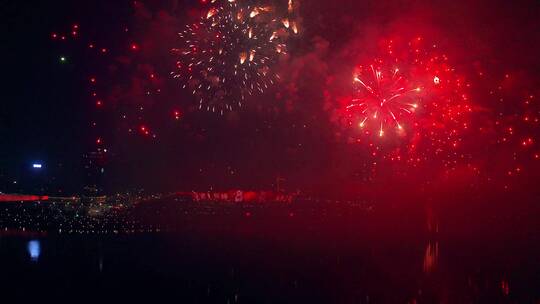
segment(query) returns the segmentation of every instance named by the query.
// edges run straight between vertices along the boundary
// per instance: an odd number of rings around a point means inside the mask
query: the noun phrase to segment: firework
[[[363,128],[370,124],[370,123],[378,128],[378,136],[382,137],[386,129],[391,126],[395,126],[399,132],[403,130],[401,117],[412,115],[418,107],[418,102],[419,98],[417,95],[421,92],[421,88],[412,86],[400,73],[399,68],[383,69],[371,65],[368,69],[361,68],[358,74],[354,77],[355,93],[356,97],[351,101],[355,102],[347,107],[347,109],[358,113],[360,117],[359,127]]]
[[[251,4],[246,1],[217,0],[212,2],[214,6],[196,23],[186,26],[185,30],[179,33],[182,46],[172,50],[178,56],[177,70],[172,73],[173,77],[181,80],[184,88],[188,89],[198,100],[200,109],[221,113],[232,110],[236,107],[240,107],[251,96],[260,94],[273,85],[279,79],[279,75],[275,72],[275,65],[287,51],[286,41],[291,34],[299,32],[296,23],[287,17],[293,12],[293,4],[290,0],[283,18],[279,17],[276,7]]]
[[[343,113],[344,121],[354,142],[365,143],[373,150],[372,154],[391,160],[403,160],[416,163],[436,158],[442,159],[446,166],[468,157],[458,150],[469,127],[472,109],[467,92],[470,85],[451,66],[448,58],[436,44],[425,44],[422,38],[416,38],[406,43],[397,43],[390,39],[381,44],[382,50],[377,58],[357,67],[352,78],[353,88],[353,95],[350,102],[344,105]]]

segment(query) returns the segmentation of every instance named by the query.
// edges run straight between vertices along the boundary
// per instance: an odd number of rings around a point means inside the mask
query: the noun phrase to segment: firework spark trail
[[[198,100],[200,109],[219,113],[223,115],[224,111],[231,111],[236,107],[240,107],[249,97],[262,93],[275,84],[279,79],[279,75],[274,71],[274,67],[287,51],[286,41],[291,33],[298,33],[296,22],[289,19],[294,10],[294,5],[292,1],[288,2],[286,17],[280,18],[276,6],[250,5],[249,1],[215,0],[205,16],[200,19],[198,23],[186,26],[185,30],[178,34],[183,46],[173,49],[173,53],[178,56],[176,71],[170,74],[175,78],[181,80],[183,88],[188,89]]]

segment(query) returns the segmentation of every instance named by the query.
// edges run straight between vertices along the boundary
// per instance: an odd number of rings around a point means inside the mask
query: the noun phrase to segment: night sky
[[[287,38],[287,54],[270,67],[282,78],[267,90],[248,99],[242,107],[221,115],[198,109],[198,99],[170,74],[179,59],[170,52],[182,44],[177,34],[205,14],[213,6],[198,0],[154,1],[7,1],[0,4],[2,23],[2,100],[0,114],[0,179],[3,186],[33,178],[32,163],[43,161],[51,192],[77,193],[84,183],[83,154],[98,149],[107,149],[106,183],[108,192],[142,187],[158,191],[243,188],[260,189],[274,188],[277,176],[284,178],[287,190],[327,193],[356,193],[362,189],[443,187],[451,180],[486,188],[512,189],[536,176],[539,167],[540,67],[540,6],[537,1],[373,1],[342,0],[334,1],[302,0],[295,3],[294,19],[300,32]],[[376,138],[366,139],[356,128],[357,122],[349,126],[344,110],[354,94],[352,79],[358,65],[382,56],[388,41],[395,41],[397,51],[410,48],[409,42],[420,38],[424,47],[435,45],[448,59],[453,78],[469,85],[458,88],[454,85],[444,95],[466,92],[471,112],[457,122],[468,126],[459,130],[459,150],[451,150],[446,143],[451,126],[437,127],[437,149],[423,147],[411,152],[412,136],[397,137],[388,131],[383,144]],[[415,120],[421,133],[429,131],[439,116],[423,117],[421,111]],[[277,6],[286,4],[285,0],[258,1]],[[424,99],[429,103],[441,96],[433,94]],[[412,61],[402,60],[403,65],[420,66]]]

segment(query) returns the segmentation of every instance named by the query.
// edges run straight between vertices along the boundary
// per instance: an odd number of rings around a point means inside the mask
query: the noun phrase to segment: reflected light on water
[[[427,246],[425,252],[423,263],[423,267],[424,273],[429,273],[433,272],[436,267],[438,262],[439,252],[439,246],[438,242],[432,243],[431,241]]]
[[[510,292],[510,289],[508,281],[503,279],[500,284],[501,290],[503,294],[503,295],[508,296]]]
[[[32,240],[28,242],[27,249],[30,256],[31,261],[33,262],[37,262],[39,258],[41,250],[40,243],[40,241],[36,240]]]

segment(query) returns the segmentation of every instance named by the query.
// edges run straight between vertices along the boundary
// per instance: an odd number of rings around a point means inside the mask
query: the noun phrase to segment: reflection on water
[[[0,236],[0,294],[14,294],[21,299],[44,294],[117,296],[127,302],[147,296],[160,303],[160,296],[177,299],[179,303],[475,303],[540,303],[540,263],[537,258],[540,254],[540,243],[535,229],[519,229],[521,219],[503,227],[498,219],[476,227],[477,217],[468,224],[451,222],[424,210],[405,217],[402,212],[386,214],[330,214],[322,216],[320,210],[312,213],[297,210],[282,212],[275,216],[251,210],[251,217],[244,217],[246,210],[238,210],[237,215],[173,216],[179,224],[177,230],[165,233],[112,235],[68,235],[52,234],[37,236],[25,234]],[[35,291],[28,294],[28,285]]]
[[[41,248],[40,241],[38,240],[32,240],[28,242],[27,247],[28,253],[32,262],[37,262],[40,256],[41,252]]]
[[[439,256],[439,244],[438,242],[432,243],[431,241],[427,246],[425,251],[423,263],[423,271],[427,274],[433,272],[436,268]]]
[[[423,269],[424,273],[428,274],[433,272],[437,265],[439,257],[439,242],[430,240],[427,245],[425,251],[423,261]],[[439,221],[431,205],[427,205],[426,208],[426,225],[428,234],[431,238],[436,237],[439,232]]]
[[[503,295],[508,296],[510,292],[510,289],[508,281],[503,279],[501,282],[501,290],[503,294]]]
[[[103,256],[100,255],[99,259],[99,263],[98,268],[99,266],[99,271],[100,273],[103,272]]]

